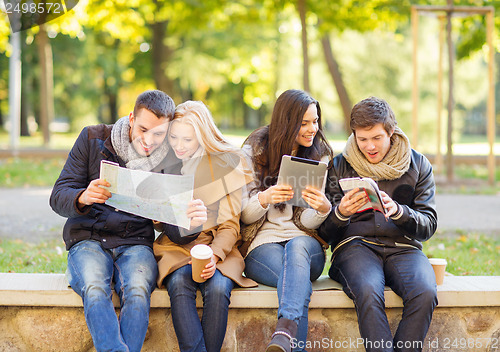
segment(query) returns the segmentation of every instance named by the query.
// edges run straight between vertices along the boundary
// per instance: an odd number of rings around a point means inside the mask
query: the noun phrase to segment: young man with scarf
[[[352,131],[343,153],[334,158],[333,165],[329,172],[326,194],[333,204],[333,210],[320,229],[320,235],[332,245],[332,261],[329,276],[343,285],[343,290],[354,302],[357,314],[359,330],[367,351],[421,351],[437,301],[435,277],[431,265],[422,251],[421,241],[427,240],[436,232],[437,216],[434,199],[435,187],[431,165],[425,157],[411,148],[408,138],[396,124],[394,113],[386,101],[372,97],[355,104],[352,110],[350,124]],[[344,194],[339,185],[339,179],[352,177],[370,177],[377,182],[381,192],[386,214],[372,210],[357,212],[368,200],[366,194],[356,189]],[[384,286],[388,286],[403,299],[404,307],[401,321],[393,337],[385,311]]]
[[[166,166],[165,157],[168,150],[166,135],[175,110],[174,102],[169,96],[157,89],[140,94],[130,115],[120,119],[113,125],[97,125],[84,128],[70,152],[64,168],[54,186],[50,199],[50,204],[54,211],[68,219],[64,227],[63,236],[68,252],[68,262],[67,277],[72,289],[82,297],[86,322],[97,351],[140,351],[144,341],[149,320],[150,296],[156,285],[158,270],[152,248],[155,235],[152,220],[120,211],[104,204],[111,194],[105,187],[110,187],[109,182],[99,178],[101,160],[113,161],[129,169],[168,173],[172,173]],[[189,203],[188,214],[193,229],[206,222],[206,209],[200,199]],[[112,284],[119,297],[121,305],[120,318],[117,318],[112,300]],[[165,224],[163,229],[178,236],[180,231],[177,227]]]

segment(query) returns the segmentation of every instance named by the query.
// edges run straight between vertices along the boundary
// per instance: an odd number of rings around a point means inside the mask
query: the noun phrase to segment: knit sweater
[[[293,213],[293,206],[288,204],[285,207],[283,212],[272,205],[268,205],[266,208],[262,207],[258,198],[259,192],[248,197],[244,202],[241,217],[241,221],[246,224],[250,224],[255,222],[263,216],[267,214],[265,221],[253,240],[248,249],[248,253],[258,246],[267,243],[276,243],[286,241],[299,236],[304,236],[308,235],[294,224],[292,219]],[[322,214],[311,208],[306,208],[301,215],[300,221],[304,227],[311,229],[317,229],[330,213]],[[250,146],[245,146],[243,149],[248,156],[249,162],[252,167],[251,158],[251,148],[246,148]],[[255,182],[248,185],[248,190],[252,190],[255,186]],[[321,161],[329,162],[328,156],[324,156]]]

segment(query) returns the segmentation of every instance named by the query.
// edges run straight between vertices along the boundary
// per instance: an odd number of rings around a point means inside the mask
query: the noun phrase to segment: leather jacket
[[[437,214],[435,204],[435,185],[431,163],[421,154],[412,149],[411,163],[408,171],[400,178],[393,180],[382,180],[377,182],[380,190],[384,191],[399,205],[402,212],[398,218],[392,217],[386,220],[383,214],[379,211],[369,210],[352,215],[349,219],[340,219],[336,211],[332,210],[328,218],[324,221],[319,230],[320,236],[332,245],[332,251],[340,249],[342,244],[354,238],[359,238],[382,245],[391,246],[410,246],[422,249],[421,241],[428,240],[435,232],[437,228]],[[326,189],[325,193],[335,209],[339,205],[343,194],[338,182],[341,178],[358,177],[358,175],[341,153],[333,159],[333,166],[329,171]]]

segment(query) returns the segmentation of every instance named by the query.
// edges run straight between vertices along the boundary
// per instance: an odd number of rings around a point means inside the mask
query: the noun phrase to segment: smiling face
[[[391,137],[393,133],[388,134],[381,122],[375,125],[367,128],[358,128],[354,130],[355,134],[356,142],[360,150],[370,163],[375,164],[381,161],[387,154],[391,146]]]
[[[129,116],[130,131],[129,135],[131,143],[138,154],[142,156],[148,156],[162,144],[167,134],[169,122],[166,117],[162,117],[158,118],[155,114],[145,108],[139,110],[135,116],[132,112]]]
[[[196,136],[195,131],[192,125],[174,120],[172,123],[168,137],[169,144],[174,151],[178,159],[184,160],[189,158],[196,152],[200,145]]]
[[[310,104],[306,112],[303,117],[301,127],[297,135],[294,145],[294,150],[298,149],[299,146],[309,147],[313,145],[314,138],[319,128],[318,125],[318,116],[316,104]]]

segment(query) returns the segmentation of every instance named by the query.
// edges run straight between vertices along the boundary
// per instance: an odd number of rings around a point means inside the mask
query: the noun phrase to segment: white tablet
[[[302,191],[309,186],[324,191],[326,181],[327,165],[325,162],[301,158],[283,154],[277,182],[278,185],[287,185],[292,186],[294,193],[294,197],[285,203],[301,207],[310,208],[306,201],[302,198]]]

